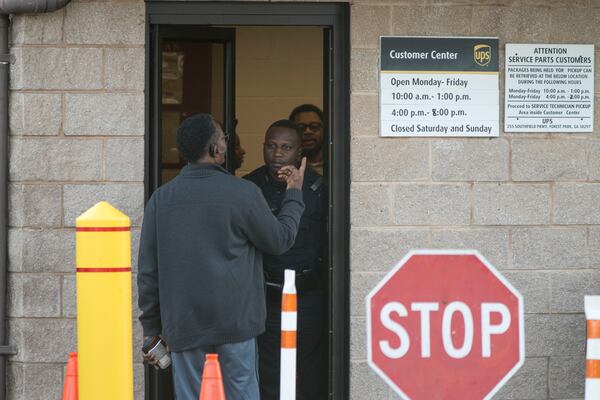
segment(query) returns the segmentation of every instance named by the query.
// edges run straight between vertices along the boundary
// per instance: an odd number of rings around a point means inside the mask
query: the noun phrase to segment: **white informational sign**
[[[461,38],[439,37],[380,37],[380,137],[494,137],[499,135],[498,38],[483,38],[469,37]]]
[[[594,123],[594,45],[558,44],[506,44],[505,99],[505,132],[592,132]]]

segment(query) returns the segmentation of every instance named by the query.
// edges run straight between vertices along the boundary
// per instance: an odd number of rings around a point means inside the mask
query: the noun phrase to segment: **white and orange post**
[[[296,396],[296,358],[297,336],[297,294],[295,284],[295,271],[285,269],[284,283],[282,295],[281,326],[281,351],[280,374],[280,400],[295,400]]]
[[[585,312],[587,323],[587,340],[586,363],[585,400],[596,400],[600,399],[600,296],[585,296]]]

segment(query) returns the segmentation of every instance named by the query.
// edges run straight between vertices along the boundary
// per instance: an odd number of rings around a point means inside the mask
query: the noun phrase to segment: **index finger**
[[[299,170],[300,174],[303,175],[305,171],[306,165],[306,161],[307,163],[306,157],[303,157],[301,161],[301,164]]]

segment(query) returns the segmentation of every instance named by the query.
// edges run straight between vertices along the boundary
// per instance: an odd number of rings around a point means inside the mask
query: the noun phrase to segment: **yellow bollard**
[[[106,202],[100,202],[78,217],[76,221],[77,313],[79,373],[79,400],[133,400],[132,329],[130,241],[130,219]]]

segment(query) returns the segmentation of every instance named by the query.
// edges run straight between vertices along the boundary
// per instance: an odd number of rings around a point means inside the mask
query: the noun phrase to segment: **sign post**
[[[415,250],[408,253],[398,264],[367,296],[367,313],[368,359],[370,366],[405,400],[478,400],[491,398],[524,363],[523,298],[504,277],[475,250]]]

